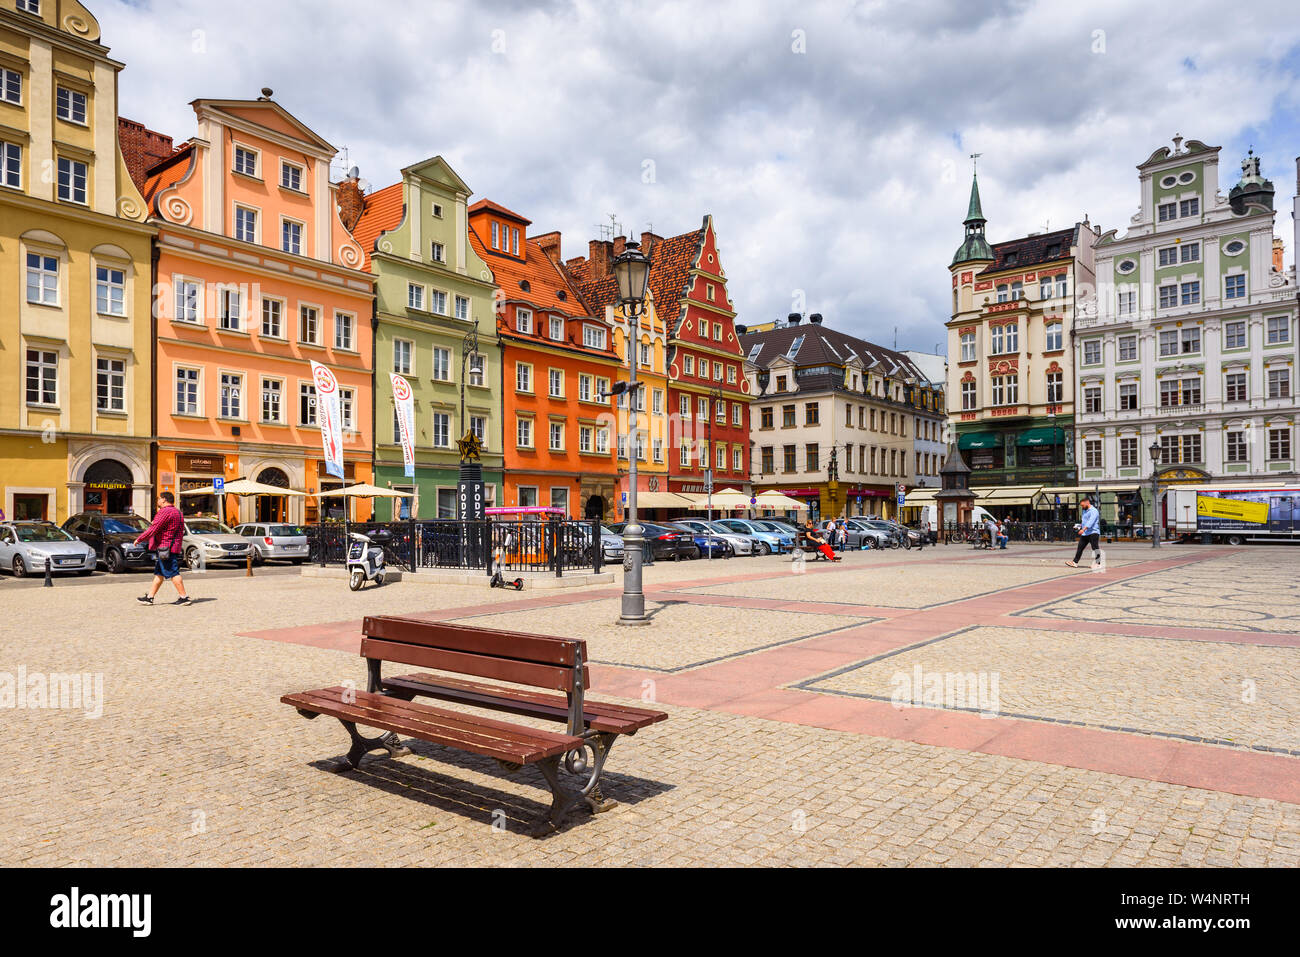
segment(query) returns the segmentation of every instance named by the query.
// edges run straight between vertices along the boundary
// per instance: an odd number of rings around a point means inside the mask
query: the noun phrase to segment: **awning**
[[[242,478],[226,482],[222,490],[222,494],[233,494],[242,496],[253,495],[288,496],[306,496],[306,493],[282,487],[269,485]],[[217,494],[213,484],[202,487],[181,490],[181,495]]]
[[[992,488],[981,491],[976,502],[984,507],[994,506],[1031,505],[1033,499],[1041,490],[1041,486],[1014,486]]]
[[[1060,427],[1040,427],[1026,430],[1017,437],[1017,446],[1021,447],[1045,445],[1059,445],[1064,444],[1064,429]]]
[[[637,491],[637,508],[690,508],[694,503],[694,499],[686,495],[670,492],[659,492]]]
[[[1050,496],[1058,494],[1065,495],[1069,494],[1090,493],[1094,492],[1096,486],[1090,485],[1076,485],[1078,486],[1046,488],[1041,489],[1041,494],[1045,496]]]
[[[376,497],[399,498],[414,498],[413,494],[379,487],[366,483],[361,483],[334,490],[328,490],[317,493],[316,497],[321,498],[356,497],[369,498]]]
[[[934,503],[936,493],[940,490],[936,488],[919,488],[907,493],[904,502],[904,507],[912,507],[921,506]]]
[[[962,450],[975,449],[989,449],[998,448],[1002,442],[998,433],[981,432],[983,433],[967,433],[959,436],[958,448]]]

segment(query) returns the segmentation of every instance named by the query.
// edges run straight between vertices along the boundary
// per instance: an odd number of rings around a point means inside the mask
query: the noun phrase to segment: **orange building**
[[[471,243],[495,275],[496,319],[502,354],[502,386],[505,441],[503,506],[560,506],[571,517],[613,520],[616,472],[614,402],[606,396],[620,369],[609,321],[590,315],[578,293],[559,268],[559,237],[554,232],[528,239],[525,232],[531,221],[487,199],[469,207]]]
[[[242,498],[184,494],[220,478],[241,478],[312,493],[372,479],[372,277],[363,270],[363,252],[339,219],[329,165],[337,151],[267,96],[254,100],[196,100],[197,135],[173,152],[165,135],[123,137],[124,150],[144,139],[151,143],[152,157],[127,156],[128,167],[137,175],[152,218],[160,227],[155,262],[156,399],[154,403],[157,486],[176,492],[185,514],[214,513],[227,522],[252,521],[315,522],[319,516],[316,498],[283,495]],[[345,478],[326,474],[310,363],[313,359],[329,367],[338,378],[342,400]],[[354,515],[369,517],[369,502],[357,500]],[[328,504],[329,513],[341,515],[342,502]]]

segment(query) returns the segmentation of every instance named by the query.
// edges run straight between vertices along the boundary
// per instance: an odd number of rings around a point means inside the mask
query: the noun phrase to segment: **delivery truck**
[[[1234,486],[1173,486],[1167,490],[1164,513],[1165,525],[1180,539],[1240,545],[1249,542],[1272,541],[1300,541],[1300,485],[1261,485]]]

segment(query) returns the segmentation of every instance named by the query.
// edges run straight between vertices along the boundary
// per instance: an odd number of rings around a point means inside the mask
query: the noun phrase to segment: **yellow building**
[[[145,206],[128,173],[118,142],[117,74],[123,65],[109,57],[95,18],[76,0],[0,1],[0,273],[6,278],[0,284],[0,504],[6,517],[61,520],[80,509],[151,512],[151,228],[145,224]]]

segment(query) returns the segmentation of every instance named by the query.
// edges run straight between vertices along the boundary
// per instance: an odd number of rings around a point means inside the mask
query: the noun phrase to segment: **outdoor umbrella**
[[[756,508],[768,508],[776,510],[805,510],[809,507],[805,502],[792,498],[774,490],[768,490],[756,496]]]
[[[220,493],[225,494],[233,494],[242,496],[253,495],[282,495],[305,496],[306,493],[289,489],[284,487],[274,486],[247,479],[239,479],[225,483]],[[200,488],[182,490],[181,495],[208,494],[217,494],[217,489],[212,485]]]
[[[723,511],[728,511],[749,506],[749,496],[733,488],[727,488],[713,493],[711,506],[714,510]],[[691,507],[695,510],[707,510],[710,506],[709,496],[703,495],[697,497]]]

